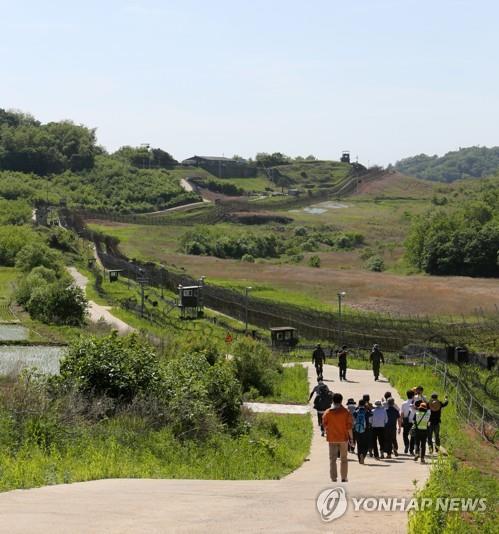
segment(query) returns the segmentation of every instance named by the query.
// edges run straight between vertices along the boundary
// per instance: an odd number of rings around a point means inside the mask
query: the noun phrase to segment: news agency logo
[[[348,499],[344,488],[339,486],[323,490],[318,496],[316,502],[317,509],[323,522],[330,522],[343,516],[347,512],[350,500],[355,512],[403,512],[408,513],[416,511],[433,510],[447,512],[484,512],[487,508],[487,498],[467,498],[457,497],[447,498],[383,497],[352,497]]]
[[[328,488],[320,493],[317,498],[316,505],[321,518],[323,521],[328,522],[332,521],[344,515],[347,509],[348,503],[345,489],[342,487],[337,487],[333,488]]]

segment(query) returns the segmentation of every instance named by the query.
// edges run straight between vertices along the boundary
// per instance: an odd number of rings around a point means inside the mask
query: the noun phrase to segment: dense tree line
[[[451,182],[459,179],[470,178],[479,178],[488,176],[496,172],[499,168],[499,147],[468,147],[446,153],[444,156],[439,157],[436,155],[430,156],[423,154],[399,160],[394,167],[403,173],[425,179],[444,182]]]
[[[178,178],[170,171],[176,162],[170,154],[158,148],[124,146],[112,154],[108,154],[96,144],[95,130],[67,121],[42,124],[31,116],[23,113],[0,109],[0,197],[9,200],[23,200],[31,204],[43,199],[52,202],[66,201],[69,205],[97,210],[113,211],[125,213],[155,211],[183,203],[198,200],[198,194],[185,192],[180,186]]]
[[[499,276],[499,179],[484,182],[477,194],[470,193],[469,199],[457,205],[440,207],[418,217],[413,221],[406,245],[407,256],[411,264],[420,270],[433,275],[461,275],[495,277]]]

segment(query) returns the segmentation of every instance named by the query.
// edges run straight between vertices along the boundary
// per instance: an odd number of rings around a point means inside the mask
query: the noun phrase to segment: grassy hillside
[[[474,146],[476,147],[461,148],[456,151],[451,151],[442,156],[421,154],[413,157],[408,157],[396,162],[395,168],[404,173],[425,179],[444,182],[450,182],[461,179],[468,178],[482,178],[494,173],[499,169],[499,147],[490,147],[492,148]]]

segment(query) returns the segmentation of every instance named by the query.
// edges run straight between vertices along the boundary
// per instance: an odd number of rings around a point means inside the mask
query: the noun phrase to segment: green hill
[[[181,173],[174,169],[176,162],[168,153],[160,149],[124,147],[109,155],[104,149],[96,144],[95,130],[66,121],[43,124],[29,115],[0,109],[0,197],[9,200],[25,200],[32,204],[42,200],[57,202],[64,201],[70,206],[124,213],[160,210],[199,199],[197,194],[184,191],[180,184]]]
[[[436,155],[430,156],[423,154],[412,157],[405,158],[396,162],[395,168],[401,172],[410,175],[429,180],[444,182],[450,182],[461,179],[470,178],[480,178],[488,176],[496,172],[499,168],[499,147],[490,147],[492,148],[474,146],[476,147],[461,148],[456,151],[451,151],[440,157]]]

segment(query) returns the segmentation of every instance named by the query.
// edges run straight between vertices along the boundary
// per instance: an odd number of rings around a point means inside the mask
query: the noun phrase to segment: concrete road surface
[[[120,534],[129,533],[306,533],[325,532],[347,534],[371,533],[394,534],[406,532],[407,516],[406,512],[355,512],[350,501],[346,514],[330,523],[323,522],[316,509],[316,496],[325,489],[341,486],[345,488],[348,497],[410,497],[414,490],[414,479],[420,487],[428,475],[429,467],[416,462],[404,454],[393,460],[377,461],[368,457],[365,465],[358,464],[355,455],[349,454],[349,483],[332,483],[329,478],[328,445],[318,431],[314,418],[314,433],[309,456],[301,467],[281,480],[251,481],[116,479],[52,486],[29,490],[19,490],[0,494],[0,532],[12,534],[23,533],[65,534],[92,533]],[[383,379],[375,383],[371,371],[348,370],[349,382],[337,382],[338,369],[328,364],[323,372],[330,388],[356,400],[369,391],[372,399],[381,398],[386,390],[396,391]],[[306,363],[310,382],[315,383],[315,369]],[[395,394],[397,403],[401,402],[399,396]]]
[[[102,319],[103,320],[117,330],[121,334],[125,334],[133,332],[137,330],[120,319],[116,317],[109,311],[111,307],[97,304],[93,301],[89,300],[89,306],[88,311],[90,320],[93,322],[97,322]],[[77,285],[85,292],[88,282],[88,278],[82,274],[74,267],[68,267],[68,270]]]

